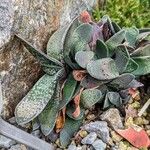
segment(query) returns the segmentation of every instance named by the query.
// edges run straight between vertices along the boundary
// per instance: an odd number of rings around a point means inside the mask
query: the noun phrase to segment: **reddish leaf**
[[[80,107],[79,103],[80,105],[80,100],[81,94],[84,88],[81,88],[79,94],[75,96],[74,100],[75,106],[75,110],[72,115],[75,119],[76,118],[80,115]]]
[[[83,23],[87,23],[92,22],[90,14],[86,11],[83,11],[80,15],[80,19]]]
[[[134,127],[129,127],[128,129],[122,130],[118,129],[120,130],[116,130],[116,132],[126,139],[128,141],[134,146],[138,148],[146,148],[150,146],[150,140],[146,132],[144,132],[146,131],[140,128],[140,131],[138,127],[138,130],[133,128]]]
[[[86,76],[87,72],[86,70],[73,70],[73,74],[72,72],[74,78],[76,81],[80,81]]]
[[[132,97],[132,98],[136,99],[135,98],[139,99],[139,93],[137,89],[135,88],[130,88],[129,87],[128,92]]]

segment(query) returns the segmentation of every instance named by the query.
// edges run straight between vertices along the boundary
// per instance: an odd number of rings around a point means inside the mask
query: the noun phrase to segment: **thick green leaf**
[[[134,79],[127,85],[127,88],[136,88],[144,86],[143,84]]]
[[[137,28],[133,27],[131,28],[127,28],[126,31],[125,35],[125,39],[129,46],[134,47],[135,47],[136,41],[139,34],[139,30]]]
[[[103,85],[108,82],[110,81],[103,81],[105,80],[101,81],[94,78],[89,75],[87,75],[80,83],[81,86],[88,89],[91,88],[97,87]]]
[[[53,66],[59,66],[63,67],[63,64],[54,58],[50,57],[49,57],[44,53],[41,51],[36,49],[29,43],[17,35],[16,34],[17,39],[18,37],[24,45],[31,54],[36,58],[38,59],[41,64],[41,65],[46,66],[47,66],[47,67],[52,65]]]
[[[92,51],[78,51],[75,55],[75,59],[76,61],[79,65],[80,66],[83,68],[86,68],[87,64],[94,58],[94,52]]]
[[[92,35],[93,28],[92,25],[91,25],[87,23],[83,24],[80,25],[80,26],[76,28],[72,35],[71,39],[72,41],[71,40],[72,44],[72,48],[73,48],[75,53],[79,51],[86,50],[87,46],[86,45],[90,42]]]
[[[102,99],[102,94],[100,90],[96,89],[86,89],[82,92],[81,97],[81,101],[82,105],[86,108],[89,108],[95,104],[99,101],[100,101],[101,97]]]
[[[107,47],[105,43],[101,40],[97,40],[96,45],[96,55],[98,59],[108,57],[109,53],[108,55],[109,52]]]
[[[39,80],[28,93],[21,101],[17,106],[15,110],[15,114],[16,120],[18,124],[24,124],[29,122],[35,118],[41,113],[48,103],[52,97],[56,86],[57,80],[56,82],[57,77],[55,76],[50,76],[46,74],[44,76],[39,79]]]
[[[148,32],[150,32],[150,28],[141,28],[143,29],[139,29],[139,33]]]
[[[68,76],[68,77],[65,83],[63,90],[63,97],[61,101],[60,102],[59,109],[61,109],[67,105],[72,99],[72,98],[74,95],[77,84],[77,81],[73,78],[72,73]]]
[[[136,70],[133,72],[131,72],[135,75],[144,75],[150,73],[150,56],[142,56],[140,57],[133,57],[134,61],[140,66],[136,69],[138,70]]]
[[[121,106],[122,104],[122,100],[119,94],[120,93],[114,92],[108,92],[107,94],[108,98],[111,103],[112,104],[116,106],[117,107]]]
[[[130,58],[126,67],[126,68],[124,72],[126,73],[130,73],[137,69],[138,69],[139,65],[131,58]]]
[[[63,48],[65,37],[67,33],[68,29],[68,25],[65,25],[65,26],[57,30],[50,38],[47,45],[47,55],[50,57],[52,57],[60,61],[64,60],[63,59]]]
[[[134,75],[129,73],[124,73],[126,74],[123,74],[119,76],[107,85],[110,86],[118,90],[121,89],[126,89],[131,82],[135,77]]]
[[[115,34],[115,32],[114,28],[112,24],[112,22],[109,16],[108,15],[104,15],[101,20],[105,23],[106,21],[108,23],[109,27],[110,28],[112,33]]]
[[[74,120],[68,117],[67,117],[64,128],[63,129],[60,133],[60,144],[64,147],[65,147],[70,143],[71,139],[75,133],[76,132],[77,132],[82,124],[83,120],[84,119],[78,120]]]
[[[112,105],[109,100],[107,93],[105,96],[103,107],[103,109],[110,107]]]
[[[80,108],[80,115],[76,118],[74,118],[72,114],[73,114],[75,110],[75,106],[73,104],[69,104],[71,105],[67,106],[66,114],[69,115],[67,116],[75,120],[79,120],[83,118],[84,116],[85,109],[81,107]]]
[[[112,36],[111,38],[106,41],[106,45],[108,46],[109,50],[109,55],[111,56],[114,52],[115,48],[119,45],[122,44],[123,41],[125,37],[125,30],[123,29],[121,30]]]
[[[54,94],[52,98],[47,105],[41,114],[38,116],[41,128],[42,133],[46,136],[50,134],[50,133],[53,129],[54,128],[58,113],[58,110],[59,102],[61,99],[61,90],[59,84],[58,84]]]
[[[137,41],[139,42],[145,39],[149,36],[150,36],[150,31],[148,32],[144,32],[139,34],[138,37]]]
[[[65,38],[64,45],[64,49],[63,53],[65,62],[73,69],[77,69],[77,68],[76,64],[73,63],[70,57],[70,53],[73,49],[72,46],[73,48],[72,43],[72,35],[75,29],[80,25],[78,19],[79,18],[75,18],[70,24],[68,28],[68,31]]]
[[[121,30],[120,26],[116,23],[112,21],[112,25],[115,31],[115,33],[119,32]]]
[[[117,68],[119,72],[120,73],[124,72],[126,68],[129,61],[130,56],[127,49],[124,45],[120,45],[116,48],[115,57],[115,61]]]
[[[131,57],[133,57],[137,56],[135,57],[140,56],[150,56],[150,44],[145,45],[147,46],[141,47],[140,47],[137,49],[132,53],[131,52]]]
[[[117,77],[118,75],[119,77],[119,74],[114,60],[110,58],[105,58],[101,59],[98,60],[92,61],[89,64],[88,62],[87,69],[88,73],[93,77],[100,80],[104,80],[113,79]]]

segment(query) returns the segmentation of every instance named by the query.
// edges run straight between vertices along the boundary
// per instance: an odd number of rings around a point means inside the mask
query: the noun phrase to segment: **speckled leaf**
[[[57,30],[50,38],[47,45],[47,55],[50,57],[52,57],[60,61],[62,61],[63,57],[63,48],[64,40],[68,30],[68,25],[65,25],[65,26]]]
[[[76,28],[72,35],[71,39],[73,50],[74,48],[75,53],[78,51],[86,50],[86,46],[90,41],[92,36],[92,32],[93,30],[92,25],[91,25],[87,23],[83,23],[85,24],[82,24],[78,27]]]
[[[78,51],[75,55],[75,59],[76,61],[79,65],[80,66],[83,68],[86,68],[87,64],[93,59],[94,59],[94,52],[92,51]]]
[[[140,47],[137,49],[132,53],[131,54],[132,58],[133,57],[137,56],[135,57],[140,56],[150,56],[150,44],[145,45],[147,46],[141,47]]]
[[[125,30],[123,29],[121,30],[115,34],[109,39],[106,41],[106,44],[109,48],[109,53],[110,57],[114,52],[114,50],[118,45],[122,44],[123,41],[125,37]]]
[[[121,89],[126,89],[131,81],[136,77],[134,75],[129,73],[124,73],[126,74],[123,74],[119,76],[107,85],[110,86],[118,90]]]
[[[82,92],[81,97],[81,101],[82,105],[86,108],[89,108],[95,104],[99,101],[100,101],[101,97],[102,99],[102,94],[100,90],[96,89],[86,89]]]
[[[135,47],[135,45],[137,38],[139,34],[139,30],[137,28],[133,27],[131,28],[127,28],[126,31],[125,35],[125,39],[129,46],[134,47]]]
[[[88,62],[87,69],[88,73],[93,77],[100,80],[104,80],[113,79],[117,77],[118,75],[119,77],[119,74],[116,67],[115,62],[113,59],[109,58],[105,58],[101,59],[98,60],[92,61],[89,64]]]
[[[116,23],[112,21],[112,25],[115,31],[115,33],[119,32],[121,30],[120,26]]]
[[[77,132],[82,124],[83,120],[84,119],[78,120],[74,120],[68,117],[66,120],[65,125],[63,129],[60,133],[60,144],[64,147],[65,147],[70,143],[71,139],[75,133],[76,132]]]
[[[134,70],[138,69],[139,65],[131,58],[130,58],[126,67],[125,71],[123,72],[130,73],[134,71]]]
[[[18,124],[24,124],[29,122],[35,118],[41,113],[48,103],[52,97],[56,86],[56,76],[50,76],[46,74],[44,76],[39,79],[39,80],[28,93],[17,106],[15,110],[15,114],[16,120]]]
[[[60,95],[61,90],[59,84],[58,84],[54,94],[52,98],[47,105],[41,114],[38,116],[41,128],[42,133],[46,136],[50,134],[50,133],[53,129],[54,128],[58,113],[58,110],[59,102],[61,99],[61,93]]]
[[[63,53],[65,62],[73,69],[77,69],[79,67],[77,66],[76,65],[76,64],[72,62],[71,58],[70,57],[70,52],[73,50],[72,45],[71,38],[72,40],[72,35],[74,31],[80,24],[78,20],[78,18],[75,18],[70,24],[68,27],[68,31],[65,38],[64,43],[64,48]]]
[[[109,100],[107,93],[105,96],[103,107],[103,109],[107,108],[111,106],[111,104]]]
[[[142,83],[137,81],[138,80],[133,79],[127,86],[127,88],[136,88],[144,86]]]
[[[40,61],[38,62],[40,62],[42,66],[47,66],[47,67],[52,65],[53,66],[57,66],[57,65],[62,67],[63,65],[63,64],[54,58],[50,57],[49,57],[44,53],[41,51],[36,49],[29,43],[17,35],[16,35],[21,41],[30,53],[38,60]]]
[[[133,58],[134,60],[139,66],[137,69],[138,70],[136,70],[133,72],[131,72],[135,75],[144,75],[150,73],[150,56],[143,56],[139,57],[135,57]]]
[[[101,40],[97,40],[96,45],[96,52],[95,52],[98,59],[108,57],[109,53],[108,55],[109,52],[107,47],[105,43]]]
[[[83,118],[84,116],[85,109],[81,107],[80,108],[80,115],[76,118],[74,118],[72,114],[74,113],[75,109],[74,105],[73,104],[69,104],[71,105],[67,106],[66,114],[69,115],[67,116],[75,120],[79,120]]]
[[[77,86],[77,81],[73,78],[72,73],[68,76],[68,77],[65,83],[63,90],[63,97],[61,101],[60,102],[59,109],[61,109],[67,105],[72,99],[73,96],[75,92],[75,90]]]
[[[124,72],[126,68],[129,61],[130,56],[127,49],[124,45],[119,45],[116,49],[115,55],[115,59],[114,59],[118,70],[120,74],[121,73]]]
[[[80,83],[81,86],[88,89],[90,88],[94,88],[95,87],[100,86],[110,81],[103,81],[105,80],[101,81],[94,78],[89,75],[87,75]]]
[[[110,102],[117,107],[121,106],[122,104],[122,100],[119,94],[120,93],[114,92],[108,92],[107,95]]]

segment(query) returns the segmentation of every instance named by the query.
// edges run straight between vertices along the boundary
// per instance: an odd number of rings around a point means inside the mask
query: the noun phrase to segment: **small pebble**
[[[120,142],[123,138],[114,131],[112,131],[111,134],[112,140],[115,142]]]
[[[74,145],[69,145],[68,150],[77,150],[77,147]]]
[[[97,117],[93,114],[89,114],[89,116],[88,114],[86,118],[89,120],[93,120]]]
[[[97,136],[98,135],[94,132],[91,132],[91,133],[87,135],[84,139],[82,139],[81,143],[84,144],[91,144],[96,140]]]
[[[91,145],[93,146],[95,150],[105,150],[106,149],[106,145],[102,140],[98,139]]]
[[[26,146],[22,144],[17,144],[12,146],[11,147],[11,148],[7,150],[28,150]]]
[[[110,138],[109,133],[109,129],[107,125],[107,122],[103,121],[94,121],[96,122],[91,122],[83,126],[83,129],[89,132],[96,132],[99,137],[106,143],[108,143]]]
[[[2,135],[0,135],[0,147],[3,148],[1,147],[5,148],[9,148],[13,145],[17,143],[13,140],[6,137]]]
[[[82,129],[79,133],[79,135],[83,138],[87,136],[88,135],[87,131],[83,130]]]
[[[122,120],[120,116],[120,114],[118,110],[119,109],[113,108],[108,109],[107,111],[103,112],[101,116],[100,115],[101,120],[107,121],[109,125],[115,129],[119,129],[118,128],[120,129],[124,127],[123,126]]]

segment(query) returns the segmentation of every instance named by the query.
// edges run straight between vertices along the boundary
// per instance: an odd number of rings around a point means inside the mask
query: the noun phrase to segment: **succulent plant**
[[[60,142],[62,146],[66,146],[70,140],[71,136],[78,130],[84,118],[84,111],[97,103],[104,107],[100,109],[106,109],[110,107],[119,107],[128,102],[131,96],[128,92],[130,88],[137,88],[143,85],[135,79],[136,77],[150,73],[150,40],[149,42],[150,29],[138,29],[134,27],[130,28],[121,28],[107,16],[105,16],[97,23],[92,22],[90,16],[87,12],[83,12],[80,16],[76,18],[69,24],[57,30],[50,38],[47,47],[47,55],[36,49],[26,41],[17,35],[24,45],[29,51],[32,54],[38,59],[45,73],[21,101],[17,106],[15,110],[15,116],[18,124],[22,125],[38,118],[42,132],[46,137],[54,129],[55,125],[58,121],[58,117],[61,111],[66,112],[66,116],[65,125],[62,125],[62,128],[60,132]]]

